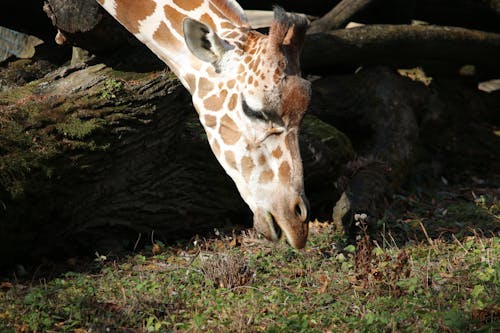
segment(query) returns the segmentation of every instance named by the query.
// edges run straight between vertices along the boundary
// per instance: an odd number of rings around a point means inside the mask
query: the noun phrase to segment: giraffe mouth
[[[280,227],[276,221],[276,219],[273,214],[269,213],[269,226],[271,230],[272,234],[274,240],[278,240],[281,238],[282,232],[281,228]]]

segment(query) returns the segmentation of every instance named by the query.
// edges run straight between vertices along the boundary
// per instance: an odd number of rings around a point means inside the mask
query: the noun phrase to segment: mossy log
[[[113,234],[125,232],[129,238],[114,236],[115,240],[129,239],[131,234],[154,232],[160,239],[176,239],[228,224],[251,224],[251,213],[240,197],[234,185],[213,156],[188,94],[170,71],[138,73],[116,71],[102,64],[60,68],[41,79],[0,93],[0,253],[11,260],[29,255],[35,257],[60,249],[66,254],[82,248],[94,251]],[[301,142],[311,201],[331,206],[336,177],[345,163],[354,156],[348,138],[331,126],[311,116],[304,121]],[[327,202],[313,199],[329,193]]]

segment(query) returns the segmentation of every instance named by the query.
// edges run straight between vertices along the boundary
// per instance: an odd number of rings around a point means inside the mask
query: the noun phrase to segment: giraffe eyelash
[[[242,105],[243,111],[246,116],[250,118],[257,119],[261,121],[270,123],[272,128],[274,124],[277,128],[285,126],[283,120],[276,112],[272,111],[262,110],[258,111],[251,108],[246,102],[244,97],[242,95]]]
[[[269,118],[265,113],[261,111],[257,111],[251,108],[247,103],[244,97],[242,95],[242,106],[244,114],[248,117],[264,121],[269,121]]]

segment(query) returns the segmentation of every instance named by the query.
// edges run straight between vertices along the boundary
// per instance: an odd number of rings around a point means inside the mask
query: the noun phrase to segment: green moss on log
[[[83,139],[88,136],[97,129],[101,127],[102,121],[98,119],[82,120],[77,118],[73,118],[68,120],[67,122],[56,124],[55,126],[58,132],[64,136],[74,139]]]
[[[38,133],[28,130],[19,123],[12,119],[2,119],[0,127],[0,153],[2,158],[0,160],[0,186],[13,198],[18,198],[22,196],[28,175],[34,170],[38,170],[47,177],[52,176],[52,167],[45,164],[45,161],[51,158],[57,151],[57,146],[54,140],[42,133]]]
[[[162,91],[166,81],[175,86],[179,80],[164,73],[138,73],[117,71],[102,65],[96,65],[73,72],[63,68],[49,74],[43,78],[20,86],[9,88],[0,93],[0,193],[6,193],[12,198],[20,198],[25,191],[29,177],[50,177],[56,167],[54,161],[62,158],[79,169],[80,157],[86,151],[106,151],[116,142],[123,133],[131,132],[136,123],[147,123],[152,111],[142,105],[141,98],[144,94],[141,87],[159,85],[158,91]],[[17,66],[25,66],[25,61]]]
[[[315,141],[319,141],[330,147],[338,156],[339,160],[350,160],[354,155],[354,149],[349,138],[345,134],[334,127],[333,126],[322,121],[316,117],[311,115],[306,115],[303,121],[301,131],[307,135],[315,139]]]

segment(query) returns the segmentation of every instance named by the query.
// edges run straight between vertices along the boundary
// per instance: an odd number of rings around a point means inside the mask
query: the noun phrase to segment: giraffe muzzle
[[[254,213],[254,226],[257,231],[266,238],[271,241],[278,241],[284,233],[289,244],[293,247],[299,249],[304,247],[307,240],[309,216],[309,204],[304,195],[299,196],[288,205],[279,205],[270,211],[266,211],[259,208]],[[278,209],[282,207],[285,209]]]

